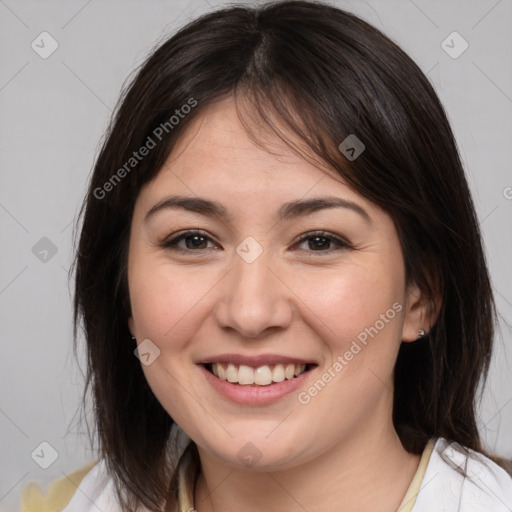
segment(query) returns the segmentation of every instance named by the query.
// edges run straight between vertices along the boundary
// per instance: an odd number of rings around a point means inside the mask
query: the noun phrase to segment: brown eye
[[[330,247],[331,241],[328,237],[324,237],[316,236],[314,237],[309,237],[307,240],[309,249],[316,250],[325,249],[329,249]]]
[[[349,244],[330,233],[324,232],[313,232],[304,234],[298,242],[299,246],[307,242],[307,248],[303,250],[311,252],[332,252],[338,250],[350,248]]]
[[[205,243],[206,237],[205,237],[201,235],[189,235],[181,238],[185,241],[185,244],[186,248],[191,249],[198,249],[196,248],[202,249],[206,248]]]
[[[164,248],[179,251],[187,251],[192,252],[196,251],[198,252],[210,248],[208,246],[208,242],[212,242],[211,238],[201,232],[195,231],[188,231],[165,241],[160,245]]]

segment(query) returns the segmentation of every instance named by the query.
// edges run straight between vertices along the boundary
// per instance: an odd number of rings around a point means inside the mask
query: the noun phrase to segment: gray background
[[[159,41],[199,14],[228,3],[211,0],[174,1],[34,1],[0,0],[0,322],[1,344],[0,371],[0,510],[16,510],[22,485],[31,480],[47,482],[83,465],[94,456],[86,451],[86,439],[75,417],[84,379],[72,353],[71,296],[68,274],[72,256],[72,228],[99,143],[124,80]],[[492,370],[479,412],[483,435],[489,448],[512,458],[512,366],[512,271],[510,265],[512,249],[512,30],[512,0],[433,1],[420,0],[334,1],[330,2],[357,13],[378,27],[405,49],[430,78],[444,104],[457,137],[481,223],[500,316],[502,335],[498,336]],[[455,30],[468,42],[469,48],[456,59],[448,55],[440,44]],[[50,40],[37,37],[45,30],[58,42],[58,49],[45,60],[31,48],[32,40],[48,49]],[[52,454],[48,447],[38,448],[41,442],[49,442],[59,456],[47,470],[40,467],[31,456],[35,449],[41,463]],[[455,52],[461,48],[460,41],[447,39]]]

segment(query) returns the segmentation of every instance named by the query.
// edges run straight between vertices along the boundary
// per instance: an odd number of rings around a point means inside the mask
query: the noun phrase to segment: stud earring
[[[419,329],[418,331],[418,335],[417,339],[420,339],[424,337],[426,333],[425,332],[423,329]]]

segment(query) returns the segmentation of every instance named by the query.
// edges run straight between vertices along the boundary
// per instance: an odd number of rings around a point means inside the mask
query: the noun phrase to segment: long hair
[[[437,293],[442,299],[435,326],[422,341],[402,344],[396,361],[393,421],[404,448],[412,453],[420,453],[429,438],[441,436],[483,453],[475,416],[475,404],[479,386],[487,377],[492,347],[495,310],[476,214],[452,132],[444,110],[428,79],[408,56],[384,34],[356,16],[326,4],[303,1],[272,2],[256,8],[233,6],[204,15],[187,25],[153,51],[124,90],[102,144],[80,214],[83,221],[75,260],[74,337],[76,350],[78,328],[83,327],[87,346],[87,371],[84,397],[92,389],[99,451],[114,479],[118,497],[126,510],[135,510],[140,503],[152,510],[176,506],[176,451],[169,443],[173,420],[151,392],[136,356],[127,323],[130,311],[127,277],[128,238],[134,205],[141,187],[156,176],[185,128],[211,103],[233,96],[248,133],[256,140],[263,127],[308,158],[317,159],[339,173],[355,191],[381,207],[394,221],[403,253],[407,281],[416,283],[433,303]],[[352,162],[337,147],[351,134],[365,144],[365,151]],[[133,154],[152,140],[154,147],[135,163]]]

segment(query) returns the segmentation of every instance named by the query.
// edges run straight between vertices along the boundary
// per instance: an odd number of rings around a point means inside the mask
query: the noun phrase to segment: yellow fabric
[[[397,511],[398,512],[411,512],[416,500],[416,498],[420,490],[421,484],[432,452],[436,441],[435,439],[430,439],[423,452],[417,469],[410,485]]]
[[[178,467],[178,477],[179,507],[178,505],[179,512],[188,512],[195,510],[193,505],[194,501],[195,482],[199,473],[198,468],[195,468],[193,464],[190,456],[184,458],[182,462]]]
[[[34,482],[30,482],[23,487],[21,495],[21,512],[59,512],[69,503],[76,490],[87,473],[93,468],[97,461],[93,461],[70,474],[50,483],[49,489],[47,494],[44,493],[40,486]]]

